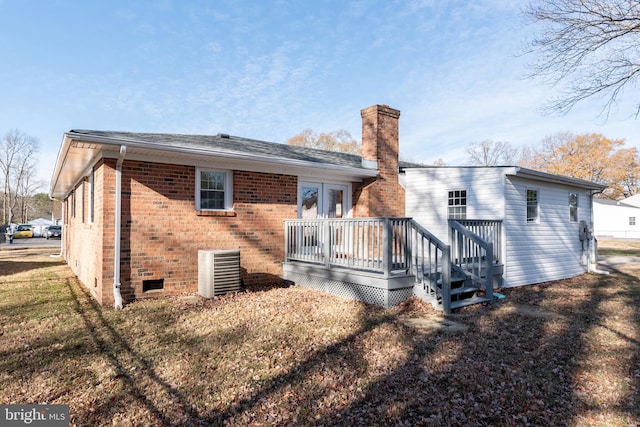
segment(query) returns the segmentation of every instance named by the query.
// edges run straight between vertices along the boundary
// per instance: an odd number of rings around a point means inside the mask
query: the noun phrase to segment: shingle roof
[[[362,156],[341,152],[336,152],[264,141],[223,134],[211,135],[199,135],[155,133],[119,132],[115,131],[71,130],[72,134],[81,135],[125,141],[168,146],[179,148],[193,148],[208,149],[231,154],[264,156],[338,165],[358,168],[362,168]],[[400,161],[400,167],[417,167],[422,166],[415,163]]]
[[[270,142],[256,140],[222,134],[212,135],[195,135],[179,134],[123,132],[84,130],[73,130],[69,133],[132,142],[136,142],[161,146],[169,146],[179,148],[197,148],[205,150],[209,149],[230,154],[260,155],[264,156],[338,165],[361,168],[361,156],[351,154],[321,150]]]

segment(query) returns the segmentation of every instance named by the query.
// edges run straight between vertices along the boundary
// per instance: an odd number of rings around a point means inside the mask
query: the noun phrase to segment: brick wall
[[[246,285],[267,284],[281,280],[284,251],[284,219],[297,218],[297,177],[283,174],[233,171],[233,212],[199,212],[195,210],[195,167],[127,160],[123,163],[120,283],[124,301],[153,296],[175,295],[198,291],[198,249],[240,249],[242,278]],[[64,202],[65,255],[71,268],[99,302],[105,305],[113,305],[116,174],[116,159],[103,159],[94,166],[94,192],[91,196],[86,178]],[[378,163],[379,174],[375,179],[353,184],[354,216],[366,217],[383,216],[404,216],[404,191],[398,183],[398,122],[400,111],[377,105],[362,110],[363,128],[363,157]],[[164,290],[143,292],[143,280],[164,280]],[[94,200],[95,212],[93,222],[89,221],[89,203],[92,196]]]
[[[102,304],[106,303],[103,298],[103,287],[104,263],[102,259],[104,235],[103,235],[101,206],[103,197],[102,190],[103,175],[102,160],[94,168],[95,172],[93,188],[94,206],[94,217],[92,222],[88,213],[92,195],[90,181],[86,176],[75,188],[72,193],[63,203],[64,214],[63,219],[63,235],[64,252],[67,263],[78,277],[85,285],[90,293]],[[108,288],[111,289],[111,281]],[[110,258],[112,263],[114,258]]]
[[[124,160],[123,166],[122,189],[121,289],[124,301],[151,296],[172,295],[198,291],[198,249],[240,249],[242,278],[246,285],[275,283],[281,279],[284,250],[284,219],[296,218],[297,198],[297,178],[293,176],[237,171],[233,175],[234,213],[208,213],[200,215],[195,209],[195,167]],[[113,304],[113,266],[115,210],[115,160],[108,159],[96,169],[96,213],[101,212],[91,224],[81,223],[80,204],[76,201],[76,216],[68,218],[69,230],[75,236],[73,247],[67,247],[68,261],[78,276],[101,304]],[[164,279],[164,290],[143,292],[143,280]],[[82,267],[103,259],[99,268]]]

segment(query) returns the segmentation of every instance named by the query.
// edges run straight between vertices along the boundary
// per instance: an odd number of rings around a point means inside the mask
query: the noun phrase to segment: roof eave
[[[124,138],[115,138],[66,132],[63,137],[62,143],[51,180],[50,195],[53,199],[65,197],[72,188],[61,188],[60,178],[63,168],[70,158],[69,154],[74,148],[74,143],[83,143],[94,144],[94,147],[81,147],[77,149],[92,150],[94,154],[83,158],[94,158],[101,152],[108,152],[115,147],[125,146],[141,150],[150,154],[154,152],[161,152],[201,159],[205,156],[209,158],[234,160],[247,165],[267,164],[288,171],[292,169],[315,171],[326,171],[344,177],[364,179],[377,176],[377,170],[325,163],[293,159],[269,157],[225,152],[220,150],[190,147],[179,147],[154,143],[135,141]],[[91,166],[87,164],[77,165],[73,168],[75,172],[75,182],[81,178],[82,172]]]
[[[524,178],[553,183],[567,185],[595,191],[604,191],[607,187],[607,185],[600,184],[585,180],[537,171],[536,170],[520,167],[511,167],[512,171],[505,174]]]

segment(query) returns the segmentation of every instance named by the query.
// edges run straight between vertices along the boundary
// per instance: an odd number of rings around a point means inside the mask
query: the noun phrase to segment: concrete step
[[[480,297],[476,297],[464,299],[457,301],[452,301],[451,304],[451,309],[461,308],[462,307],[470,305],[488,302],[492,301],[491,300],[490,298]]]
[[[475,292],[479,291],[480,289],[476,287],[468,287],[470,286],[465,287],[451,288],[451,295],[458,295],[466,293]]]

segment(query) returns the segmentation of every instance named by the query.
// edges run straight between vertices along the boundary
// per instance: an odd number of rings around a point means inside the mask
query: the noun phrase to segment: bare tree
[[[36,156],[39,144],[37,139],[27,135],[17,129],[13,129],[6,133],[4,137],[0,142],[0,177],[3,181],[3,223],[11,223],[20,199],[24,197],[36,188],[29,184],[35,173]],[[20,213],[20,220],[25,220],[23,208],[21,206]]]
[[[640,76],[640,2],[636,0],[532,0],[523,12],[533,23],[541,25],[541,31],[533,37],[525,51],[536,54],[537,60],[531,64],[531,77],[540,77],[551,83],[560,85],[561,95],[547,105],[548,109],[566,113],[577,103],[592,97],[601,96],[604,103],[602,112],[606,117],[623,94],[623,89],[637,90],[636,82]],[[638,103],[633,107],[636,118],[640,112],[640,102],[636,92],[632,93]]]
[[[486,140],[471,144],[467,149],[467,153],[469,156],[469,163],[473,165],[487,166],[508,165],[513,165],[519,163],[519,151],[511,146],[509,142]]]

